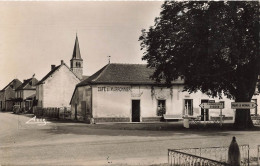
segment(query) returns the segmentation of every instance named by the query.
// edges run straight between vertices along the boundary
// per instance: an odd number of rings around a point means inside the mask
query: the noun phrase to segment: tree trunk
[[[247,129],[252,128],[254,127],[250,114],[250,109],[236,109],[235,117],[234,128],[239,129]]]

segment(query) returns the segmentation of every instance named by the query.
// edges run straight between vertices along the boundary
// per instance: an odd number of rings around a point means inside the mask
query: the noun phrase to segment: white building
[[[231,100],[225,98],[220,100],[217,98],[213,99],[200,92],[190,94],[187,92],[183,92],[184,82],[183,80],[174,80],[169,88],[162,84],[157,84],[149,78],[154,70],[145,67],[147,65],[125,64],[108,64],[87,79],[77,85],[74,91],[71,101],[72,118],[89,122],[90,118],[94,118],[95,122],[137,122],[160,121],[163,114],[181,117],[186,114],[193,116],[197,116],[202,115],[203,119],[203,111],[199,106],[200,104],[209,100],[224,101],[225,107],[222,111],[224,116],[232,118],[234,115],[234,111],[231,107]],[[219,116],[221,110],[214,109],[206,110],[206,119],[209,120],[213,116]],[[257,102],[256,96],[254,96],[255,101]]]
[[[78,39],[77,35],[76,37],[72,58],[70,61],[72,66],[68,67],[61,59],[61,64],[57,66],[53,65],[51,65],[51,71],[38,82],[36,89],[36,98],[38,101],[37,106],[40,107],[44,108],[49,107],[70,107],[69,103],[75,87],[82,79],[86,78],[86,76],[82,76],[83,70],[83,60],[81,57],[78,40]]]

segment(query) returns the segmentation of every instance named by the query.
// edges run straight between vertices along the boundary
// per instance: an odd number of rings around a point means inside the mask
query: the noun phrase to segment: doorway
[[[75,120],[77,120],[77,104],[75,104]]]
[[[209,109],[202,109],[201,107],[201,121],[204,121],[204,110],[206,113],[205,112],[206,120],[207,122],[209,119]],[[206,98],[205,100],[201,100],[201,103],[208,103],[208,101]]]
[[[140,122],[140,100],[132,100],[132,122]]]

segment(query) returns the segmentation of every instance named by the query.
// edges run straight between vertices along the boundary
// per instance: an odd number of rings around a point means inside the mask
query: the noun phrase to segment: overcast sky
[[[159,16],[162,1],[152,1],[134,2],[126,1],[108,2],[106,1],[80,2],[6,2],[0,1],[0,8],[0,90],[13,79],[17,78],[22,81],[31,77],[35,73],[35,77],[39,80],[49,72],[51,68],[51,64],[59,65],[62,59],[68,66],[72,55],[76,33],[77,31],[82,58],[84,61],[84,66],[83,75],[91,75],[99,69],[108,63],[108,56],[111,56],[111,63],[147,63],[141,59],[143,53],[140,49],[140,43],[138,39],[143,28],[147,29],[154,24],[154,18]]]

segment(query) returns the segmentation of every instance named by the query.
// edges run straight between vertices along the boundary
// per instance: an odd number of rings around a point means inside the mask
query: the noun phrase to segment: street
[[[46,125],[40,125],[36,123],[26,124],[33,116],[31,115],[17,115],[10,113],[4,113],[0,112],[0,119],[1,124],[0,131],[0,165],[88,165],[92,166],[99,165],[150,165],[163,163],[167,163],[167,149],[172,148],[187,148],[219,146],[229,146],[233,136],[236,136],[238,144],[248,144],[252,147],[256,147],[259,143],[260,132],[258,130],[246,131],[226,131],[216,130],[210,131],[185,129],[174,129],[174,126],[181,128],[181,123],[176,122],[152,124],[101,124],[91,125],[82,123],[70,122],[72,123],[57,121],[48,122]],[[157,125],[161,127],[154,127]]]

